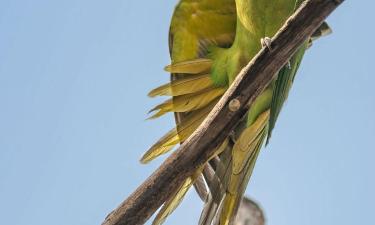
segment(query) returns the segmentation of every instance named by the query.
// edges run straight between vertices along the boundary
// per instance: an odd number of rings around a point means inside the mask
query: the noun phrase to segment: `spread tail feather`
[[[157,111],[154,115],[149,118],[150,119],[158,118],[166,113],[171,112],[188,112],[200,109],[209,104],[216,99],[223,95],[226,89],[219,87],[216,88],[210,88],[197,93],[188,94],[174,97],[173,99],[174,100],[170,99],[161,104],[157,105],[157,106],[150,110],[150,112]]]

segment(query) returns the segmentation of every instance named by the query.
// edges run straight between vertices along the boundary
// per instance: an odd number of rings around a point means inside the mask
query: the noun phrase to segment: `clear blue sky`
[[[147,111],[162,99],[150,99],[146,97],[148,90],[167,81],[169,75],[161,70],[168,62],[167,35],[170,18],[176,1],[150,1],[128,0],[124,1],[72,0],[59,1],[43,0],[0,0],[0,210],[1,224],[27,225],[87,225],[100,224],[104,217],[139,185],[163,160],[158,160],[148,165],[139,165],[138,160],[144,150],[173,125],[172,115],[153,121],[145,121]],[[375,117],[375,104],[374,47],[372,39],[375,35],[373,21],[375,2],[367,1],[346,1],[328,20],[334,31],[332,35],[316,43],[306,55],[292,92],[279,120],[270,144],[261,154],[247,193],[261,203],[265,211],[269,225],[330,225],[375,224],[374,204],[375,200],[374,159]],[[190,192],[180,209],[165,224],[191,225],[196,223],[201,206],[194,192]]]

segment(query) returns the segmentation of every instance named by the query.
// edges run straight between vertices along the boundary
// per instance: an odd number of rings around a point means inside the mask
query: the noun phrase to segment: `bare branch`
[[[270,48],[264,47],[241,72],[225,94],[209,115],[193,135],[178,148],[178,150],[171,154],[163,164],[116,209],[112,213],[108,215],[102,225],[136,225],[145,223],[149,218],[182,183],[188,177],[200,166],[206,162],[213,154],[215,148],[219,146],[244,116],[248,110],[249,106],[271,81],[282,66],[286,64],[288,60],[302,43],[316,30],[325,19],[340,4],[345,0],[307,0],[299,9],[295,14],[291,16],[285,24],[275,36],[270,44]],[[238,99],[239,106],[234,110],[228,106],[233,99]]]

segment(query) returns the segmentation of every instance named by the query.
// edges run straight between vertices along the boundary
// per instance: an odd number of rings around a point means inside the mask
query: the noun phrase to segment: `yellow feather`
[[[227,191],[225,195],[224,194],[224,199],[222,203],[222,207],[220,215],[220,225],[227,225],[232,224],[235,219],[237,210],[239,206],[240,201],[242,200],[243,194],[246,188],[246,186],[252,173],[257,158],[263,142],[265,138],[267,133],[267,129],[263,129],[262,135],[257,139],[257,143],[254,148],[248,159],[246,159],[246,164],[244,168],[240,174],[232,174],[230,178],[229,187],[227,187]]]
[[[142,163],[147,163],[157,157],[171,150],[174,146],[180,142],[176,129],[173,129],[170,131],[157,141],[142,157],[140,161]]]
[[[162,96],[178,96],[186,94],[190,94],[192,93],[201,91],[209,87],[213,86],[213,83],[211,78],[209,74],[205,74],[203,75],[199,75],[197,76],[180,79],[173,81],[170,83],[165,84],[152,90],[148,95],[149,97]]]
[[[206,90],[202,91],[198,93],[188,94],[175,97],[173,101],[170,99],[159,105],[158,105],[149,111],[158,111],[148,119],[153,119],[161,116],[168,112],[187,112],[195,110],[202,108],[210,103],[217,98],[224,94],[225,90],[224,88],[219,87],[217,88],[210,88]]]
[[[200,58],[198,59],[191,60],[187,61],[184,61],[172,64],[165,67],[165,70],[171,73],[175,73],[194,74],[205,73],[209,72],[212,64],[212,60],[208,59]]]
[[[231,216],[232,215],[236,205],[236,202],[238,202],[238,195],[234,195],[230,193],[226,193],[225,197],[222,204],[223,204],[222,213],[221,211],[220,220],[220,225],[226,225],[230,224]]]
[[[243,169],[246,163],[250,156],[253,152],[262,136],[264,129],[268,122],[270,113],[269,109],[258,116],[257,120],[250,126],[243,131],[233,147],[233,174],[239,174]]]

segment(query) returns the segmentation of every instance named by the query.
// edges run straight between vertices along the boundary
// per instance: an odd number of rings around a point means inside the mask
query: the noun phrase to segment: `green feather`
[[[271,110],[270,114],[269,127],[268,133],[267,142],[270,140],[272,132],[281,109],[287,98],[295,77],[297,71],[299,67],[306,49],[307,47],[307,43],[306,41],[292,57],[289,62],[289,65],[283,67],[279,72],[275,83],[273,89],[272,99],[270,108]]]

